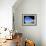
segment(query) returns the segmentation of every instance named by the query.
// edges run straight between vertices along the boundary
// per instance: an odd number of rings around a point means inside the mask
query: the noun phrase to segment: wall
[[[42,0],[41,3],[41,36],[42,46],[46,46],[46,0]]]
[[[13,9],[14,18],[15,22],[14,20],[15,32],[17,29],[17,32],[22,32],[23,34],[24,39],[27,39],[25,38],[29,39],[34,40],[36,44],[36,46],[41,46],[41,13],[40,15],[41,7],[41,1],[39,0],[23,0],[23,2],[21,2],[19,6],[17,8],[15,7]],[[35,26],[22,26],[22,14],[37,14],[37,25]],[[15,6],[17,5],[13,5]]]
[[[10,29],[12,29],[12,8],[13,4],[17,1],[15,0],[0,0],[0,27],[6,27]]]

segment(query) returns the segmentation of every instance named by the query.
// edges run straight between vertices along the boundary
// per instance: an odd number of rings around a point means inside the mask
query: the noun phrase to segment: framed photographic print
[[[37,14],[22,14],[22,25],[29,26],[33,26],[37,25]]]

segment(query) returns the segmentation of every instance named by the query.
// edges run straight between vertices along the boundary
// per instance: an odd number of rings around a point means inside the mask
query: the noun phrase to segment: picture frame
[[[37,14],[22,14],[22,25],[25,26],[36,26],[37,24]]]

